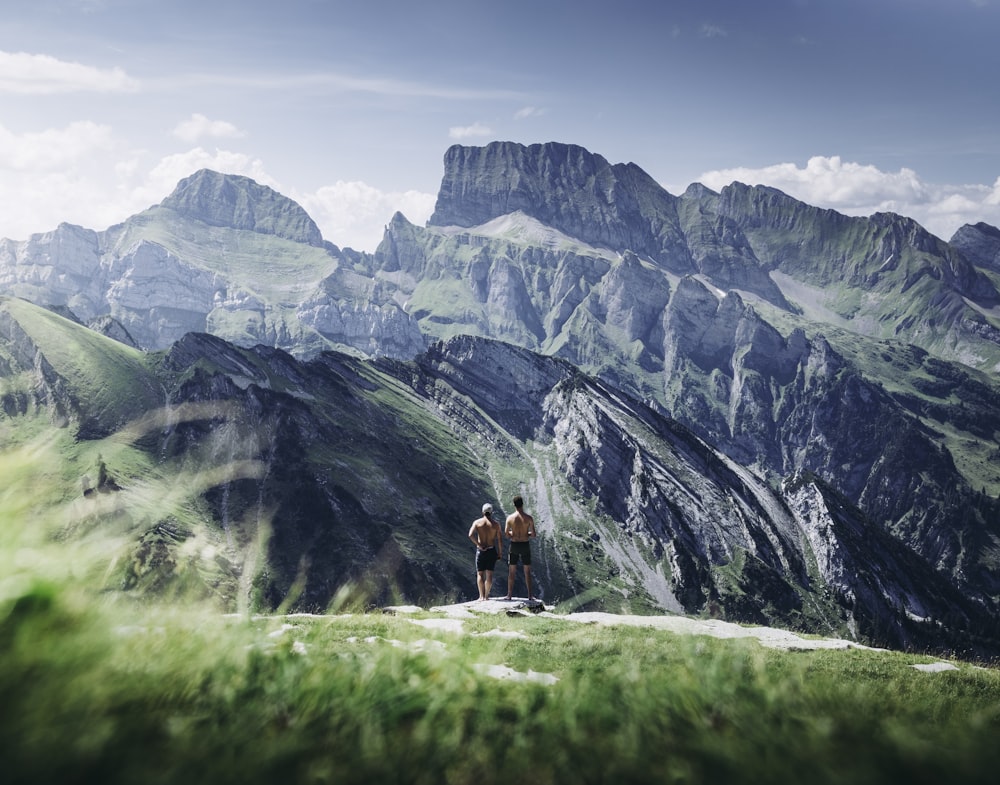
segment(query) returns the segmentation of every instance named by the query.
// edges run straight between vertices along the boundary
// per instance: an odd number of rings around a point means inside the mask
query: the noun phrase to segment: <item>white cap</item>
[[[492,504],[487,503],[482,506],[482,512],[484,515],[492,513],[493,509]]]

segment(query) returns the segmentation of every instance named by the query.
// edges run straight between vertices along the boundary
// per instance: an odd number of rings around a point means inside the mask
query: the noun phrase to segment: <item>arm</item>
[[[469,531],[468,536],[470,541],[475,545],[478,551],[479,547],[478,535],[476,532],[476,528],[474,523]]]
[[[502,530],[499,523],[495,523],[496,531],[496,546],[497,550],[498,558],[503,558],[503,545]]]

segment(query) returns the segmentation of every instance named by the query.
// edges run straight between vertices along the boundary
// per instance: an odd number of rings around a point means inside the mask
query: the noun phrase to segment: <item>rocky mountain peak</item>
[[[483,147],[451,146],[444,156],[444,175],[430,225],[472,227],[518,211],[585,243],[621,251],[627,250],[687,269],[688,258],[676,217],[676,200],[636,164],[610,164],[606,159],[579,146],[552,142],[527,146],[509,142],[495,142]]]
[[[979,267],[995,272],[1000,272],[1000,229],[981,222],[974,225],[967,224],[959,228],[950,240],[950,244],[961,252],[970,262]]]
[[[274,235],[281,238],[318,247],[324,245],[320,229],[300,205],[270,188],[246,177],[215,172],[207,169],[199,171],[180,181],[174,192],[161,202],[161,207],[171,209],[185,216],[213,226],[226,227]]]

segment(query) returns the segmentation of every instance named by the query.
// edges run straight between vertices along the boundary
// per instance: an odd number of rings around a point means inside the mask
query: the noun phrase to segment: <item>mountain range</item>
[[[61,462],[85,506],[59,536],[69,541],[105,527],[122,534],[100,586],[129,593],[195,592],[230,608],[322,610],[347,603],[434,602],[475,596],[468,531],[484,500],[505,513],[515,492],[524,495],[539,523],[534,574],[545,601],[574,607],[706,615],[853,637],[863,642],[994,656],[1000,652],[1000,448],[1000,231],[987,225],[965,226],[945,242],[902,215],[850,217],[804,204],[774,189],[734,183],[717,193],[697,184],[675,197],[634,164],[614,164],[576,145],[499,143],[448,149],[434,214],[423,228],[395,214],[374,254],[333,246],[299,205],[250,179],[203,170],[185,179],[165,201],[101,232],[64,224],[24,242],[0,241],[0,422],[15,442],[43,427],[59,432]],[[159,502],[149,504],[150,475],[158,478]]]

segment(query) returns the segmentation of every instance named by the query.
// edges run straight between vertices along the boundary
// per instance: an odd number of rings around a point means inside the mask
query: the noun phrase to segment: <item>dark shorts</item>
[[[492,546],[484,550],[476,552],[476,567],[477,571],[493,571],[495,567],[498,557],[496,548]]]
[[[512,567],[520,560],[524,566],[531,566],[531,557],[530,542],[525,542],[511,542],[509,549],[509,563]]]

